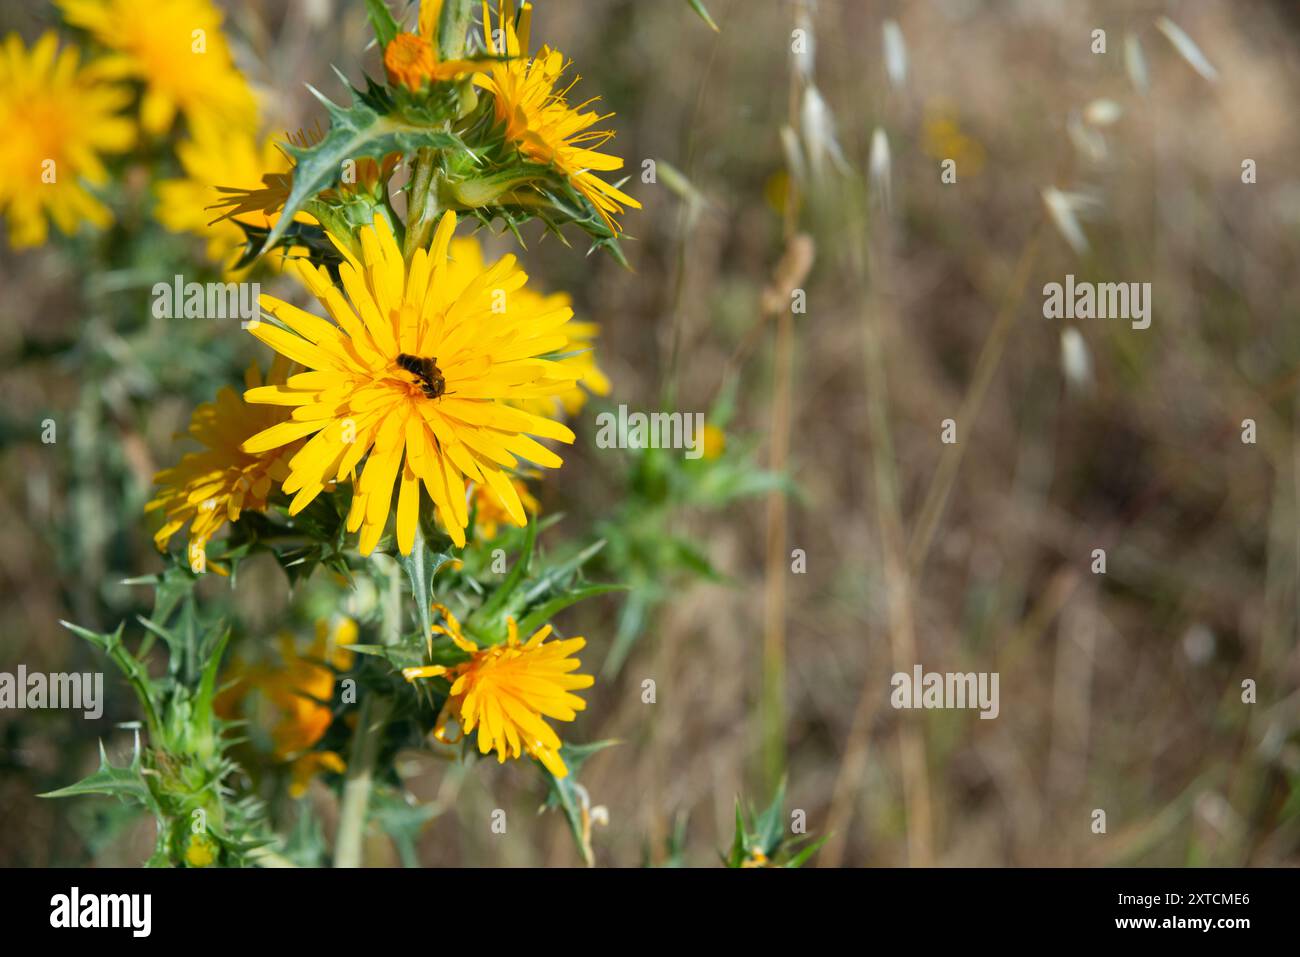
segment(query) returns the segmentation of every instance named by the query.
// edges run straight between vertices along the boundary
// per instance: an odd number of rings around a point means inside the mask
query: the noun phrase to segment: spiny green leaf
[[[830,835],[826,835],[819,838],[806,846],[781,866],[786,868],[800,868],[825,844]]]
[[[410,583],[423,639],[430,635],[432,622],[430,605],[432,598],[431,592],[433,576],[445,565],[455,560],[451,555],[444,553],[436,553],[428,548],[422,531],[418,528],[411,554],[399,556]]]
[[[47,798],[57,798],[91,794],[113,795],[124,801],[136,801],[153,810],[157,811],[157,804],[142,775],[141,755],[137,735],[136,748],[132,762],[123,768],[111,765],[101,740],[99,745],[100,755],[100,766],[95,772],[78,782],[38,796]]]
[[[369,157],[378,159],[395,150],[410,156],[423,147],[467,149],[460,139],[446,129],[412,122],[395,113],[380,114],[371,106],[359,99],[348,108],[335,104],[318,91],[308,87],[326,108],[330,118],[329,131],[319,143],[305,148],[289,145],[284,146],[295,161],[291,191],[278,221],[268,234],[262,246],[262,252],[269,251],[288,228],[294,217],[312,197],[335,182],[340,175],[344,161]]]
[[[381,49],[385,49],[400,30],[400,26],[395,19],[384,0],[366,0],[367,15]]]
[[[718,26],[711,16],[701,0],[687,0],[690,7],[710,28],[716,32],[721,32]]]
[[[761,846],[769,856],[775,853],[781,842],[784,835],[783,807],[785,799],[786,779],[783,777],[778,786],[773,800],[755,822],[755,832]]]
[[[529,523],[519,556],[505,579],[488,600],[472,617],[477,621],[489,621],[503,608],[525,575],[533,553],[538,530],[537,522],[533,521]]]
[[[530,612],[519,624],[519,631],[522,638],[528,637],[562,610],[588,598],[615,591],[627,590],[627,586],[618,584],[597,584],[579,588],[553,598]]]
[[[559,753],[569,772],[565,778],[557,778],[539,762],[550,786],[544,808],[562,808],[579,851],[587,865],[593,864],[592,853],[585,833],[589,826],[584,827],[582,797],[578,791],[579,784],[577,777],[582,766],[592,755],[606,748],[619,743],[617,739],[609,739],[582,745],[562,744]]]

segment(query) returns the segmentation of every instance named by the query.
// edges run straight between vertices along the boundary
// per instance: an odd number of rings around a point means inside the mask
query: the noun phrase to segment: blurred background
[[[614,392],[582,413],[562,470],[538,488],[544,512],[566,516],[553,533],[590,537],[637,519],[630,452],[595,447],[595,413],[619,405],[727,414],[725,489],[669,501],[653,529],[691,543],[717,575],[687,579],[643,561],[640,633],[617,670],[607,660],[629,596],[606,596],[565,613],[568,632],[588,636],[589,708],[565,733],[576,740],[620,739],[583,766],[582,782],[609,817],[592,838],[598,865],[713,864],[731,838],[736,797],[762,808],[784,775],[787,811],[805,810],[810,833],[829,836],[812,865],[1271,865],[1300,863],[1300,399],[1299,179],[1300,9],[1288,1],[707,0],[715,33],[681,0],[537,0],[533,36],[573,58],[579,99],[599,95],[642,210],[625,216],[627,268],[530,233],[523,263],[544,288],[571,291],[579,317],[601,323],[597,354]],[[34,797],[93,770],[99,737],[117,755],[129,749],[134,700],[103,661],[57,622],[107,629],[148,609],[148,594],[119,582],[162,568],[143,510],[155,471],[176,461],[189,412],[262,352],[228,325],[154,320],[148,291],[197,238],[173,235],[152,220],[147,153],[126,162],[108,234],[0,257],[0,671],[105,670],[108,705],[97,723],[66,712],[0,712],[0,865],[135,865],[149,855],[153,823],[106,797],[53,802]],[[354,80],[381,71],[360,0],[228,0],[224,28],[273,133],[311,126],[323,113],[303,85],[343,97],[332,63]],[[408,791],[437,808],[415,842],[422,865],[575,864],[580,860],[558,815],[537,815],[537,777],[491,761],[458,766],[414,750],[399,763]],[[894,711],[889,677],[920,662],[927,671],[998,671],[1001,714],[989,722],[972,710]],[[1151,328],[1120,321],[1043,319],[1042,287],[1072,274],[1080,280],[1152,283]],[[264,573],[243,573],[236,598],[222,581],[204,582],[204,594],[232,607],[243,648],[310,613],[270,561]],[[0,27],[31,40],[60,19],[51,4],[6,5]],[[308,795],[328,835],[336,799],[321,780]],[[515,810],[508,841],[479,825],[494,806]],[[374,836],[371,860],[399,862],[390,844]],[[746,480],[746,470],[785,473],[788,484]],[[41,444],[43,419],[58,422],[58,443]],[[103,253],[129,231],[129,258]],[[941,443],[942,420],[956,422],[957,443]],[[85,276],[89,247],[109,266]],[[789,313],[793,290],[806,294],[806,312]],[[1094,808],[1106,811],[1107,833],[1093,833]],[[1096,548],[1106,549],[1106,574],[1092,573]]]

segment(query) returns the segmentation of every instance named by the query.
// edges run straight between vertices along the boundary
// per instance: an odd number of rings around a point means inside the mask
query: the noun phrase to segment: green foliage
[[[64,622],[65,626],[108,655],[132,687],[145,716],[145,745],[137,728],[132,761],[123,767],[111,764],[101,741],[99,769],[80,781],[42,796],[55,798],[92,794],[107,795],[140,805],[155,816],[158,838],[150,866],[239,865],[250,863],[250,854],[270,841],[263,829],[263,806],[253,795],[236,793],[229,782],[238,768],[225,753],[232,742],[224,738],[231,725],[217,718],[214,707],[218,673],[230,633],[222,621],[201,622],[193,596],[194,574],[175,566],[160,575],[135,581],[154,586],[155,600],[152,616],[139,618],[146,632],[134,653],[124,642],[122,625],[110,633],[100,633]],[[167,648],[168,673],[158,678],[150,676],[145,659],[157,638]]]
[[[411,155],[424,148],[465,150],[466,146],[448,127],[451,105],[446,103],[426,107],[419,116],[408,116],[398,111],[395,101],[380,97],[380,89],[372,85],[370,97],[351,87],[355,99],[350,107],[338,105],[313,88],[312,92],[325,108],[329,118],[329,130],[318,144],[303,147],[287,144],[285,148],[295,161],[291,189],[279,220],[264,240],[262,253],[275,247],[298,212],[303,211],[317,194],[339,183],[344,161],[365,158],[381,159],[392,151]],[[346,239],[352,235],[350,231],[340,230],[339,238]],[[401,222],[393,222],[400,239]]]
[[[735,808],[735,825],[732,844],[728,852],[721,856],[726,867],[735,868],[768,866],[790,868],[799,868],[825,843],[826,837],[812,840],[810,835],[787,838],[784,809],[785,783],[782,779],[771,803],[760,814],[746,813],[738,797]]]
[[[680,450],[657,448],[628,449],[630,460],[618,509],[596,529],[608,544],[601,561],[608,574],[617,574],[630,588],[602,673],[607,677],[616,676],[639,637],[645,632],[656,610],[690,581],[703,580],[721,583],[726,580],[696,543],[696,537],[682,530],[690,515],[720,510],[736,500],[761,495],[775,488],[793,490],[788,478],[764,469],[757,460],[756,442],[733,442],[719,455],[688,460]],[[731,419],[732,393],[726,390],[707,415],[706,422],[722,430]]]
[[[715,32],[720,32],[718,25],[713,19],[701,0],[686,0],[693,11]]]
[[[567,776],[558,778],[536,761],[549,782],[549,791],[543,806],[548,809],[558,808],[563,811],[576,845],[585,863],[590,866],[595,862],[591,842],[592,816],[589,796],[578,780],[578,772],[590,757],[599,751],[618,743],[614,740],[604,740],[584,745],[565,744],[560,750],[560,755],[569,772]]]

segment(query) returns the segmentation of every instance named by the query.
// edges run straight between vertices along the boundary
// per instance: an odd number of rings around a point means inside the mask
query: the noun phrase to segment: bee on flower
[[[260,304],[275,319],[249,327],[253,335],[307,369],[282,383],[253,388],[244,395],[248,402],[290,408],[289,417],[248,438],[241,447],[249,455],[262,455],[306,438],[305,444],[289,460],[283,491],[293,496],[289,513],[299,513],[331,482],[347,479],[358,469],[346,529],[360,532],[360,552],[370,555],[385,530],[397,484],[396,538],[403,555],[412,552],[423,490],[457,546],[463,548],[468,517],[466,481],[490,487],[515,525],[526,524],[526,512],[509,474],[523,459],[542,468],[558,468],[563,460],[531,436],[572,443],[575,433],[557,421],[511,407],[506,401],[556,395],[571,387],[578,375],[546,356],[565,346],[569,307],[544,308],[514,295],[528,280],[511,254],[473,276],[453,272],[448,253],[457,218],[450,211],[442,217],[430,248],[417,250],[408,266],[382,213],[359,234],[361,256],[329,234],[344,261],[338,269],[344,290],[335,287],[326,269],[296,262],[294,271],[330,315],[332,323],[265,294]],[[401,357],[428,359],[441,384],[436,396]]]

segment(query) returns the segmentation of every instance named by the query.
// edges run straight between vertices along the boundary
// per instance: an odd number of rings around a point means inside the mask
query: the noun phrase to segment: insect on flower
[[[403,369],[416,377],[426,398],[437,399],[445,393],[446,384],[445,379],[438,367],[436,357],[424,358],[402,353],[397,356],[397,364]]]

